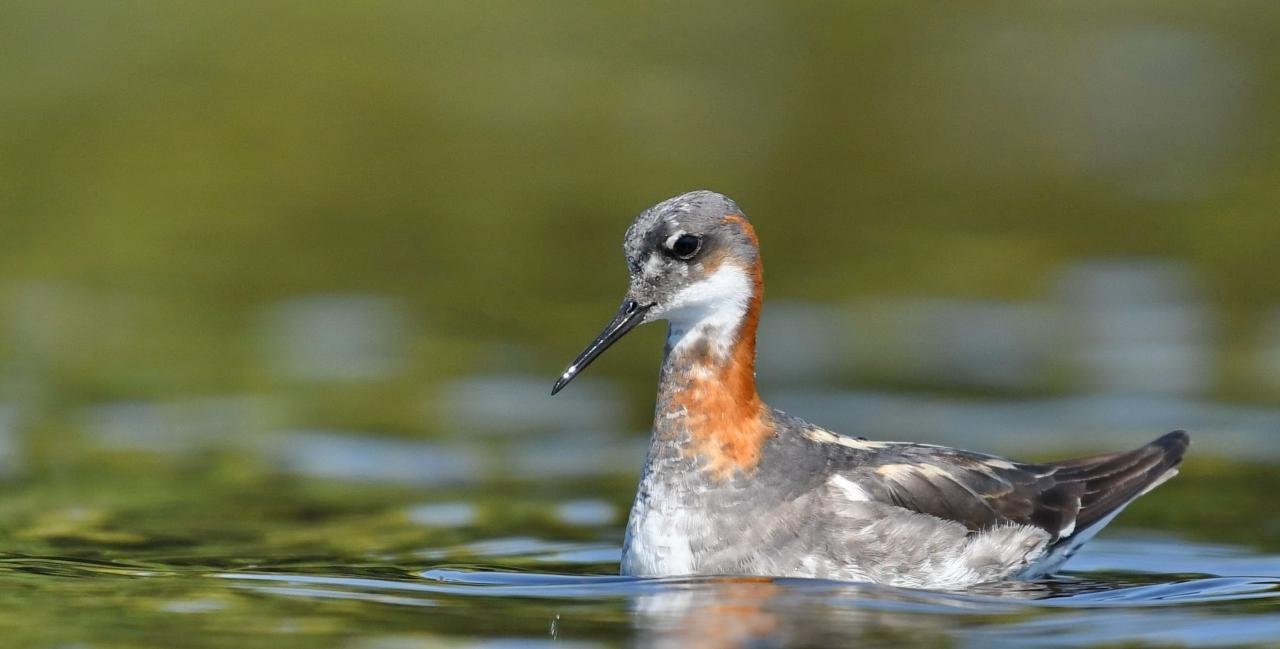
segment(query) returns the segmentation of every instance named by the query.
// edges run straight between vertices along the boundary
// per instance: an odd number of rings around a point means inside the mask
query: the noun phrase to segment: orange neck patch
[[[704,460],[706,470],[722,479],[730,477],[737,471],[749,472],[758,464],[764,444],[773,431],[771,418],[757,391],[755,374],[756,342],[762,298],[762,270],[758,259],[751,271],[753,291],[742,321],[727,352],[721,357],[706,351],[680,359],[684,376],[668,407],[673,410],[683,409],[683,420],[691,441],[689,453]],[[755,235],[743,219],[742,224],[750,235]]]

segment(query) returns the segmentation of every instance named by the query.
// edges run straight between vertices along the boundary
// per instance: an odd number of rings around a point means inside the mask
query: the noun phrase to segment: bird
[[[1032,580],[1051,575],[1128,504],[1175,476],[1191,440],[1185,431],[1173,431],[1135,450],[1055,462],[1029,463],[943,446],[840,435],[766,405],[757,391],[755,360],[764,285],[759,240],[749,220],[733,199],[702,189],[667,199],[641,212],[626,231],[623,247],[630,285],[617,314],[556,380],[551,395],[556,395],[608,348],[640,324],[668,321],[649,449],[625,531],[620,573],[638,577],[702,576],[803,577],[941,590],[963,589],[985,583]]]

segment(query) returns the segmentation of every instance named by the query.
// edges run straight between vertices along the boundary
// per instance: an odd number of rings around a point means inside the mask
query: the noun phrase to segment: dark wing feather
[[[1028,524],[1043,528],[1059,540],[1089,527],[1166,478],[1179,463],[1190,441],[1186,433],[1178,430],[1133,451],[1065,461],[1035,464],[1016,463],[990,456],[953,449],[913,444],[896,444],[855,461],[843,474],[856,481],[873,499],[961,523],[973,531],[1008,523]]]
[[[1173,431],[1144,446],[1129,452],[1053,463],[1055,480],[1082,485],[1080,512],[1076,522],[1076,529],[1081,530],[1088,528],[1118,508],[1123,506],[1169,477],[1181,462],[1190,442],[1189,435],[1183,431]]]

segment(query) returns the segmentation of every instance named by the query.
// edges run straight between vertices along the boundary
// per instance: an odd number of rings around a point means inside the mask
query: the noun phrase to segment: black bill
[[[641,305],[634,300],[626,299],[613,319],[602,331],[571,364],[556,382],[551,392],[552,396],[556,394],[611,345],[643,321],[645,315],[652,305]]]

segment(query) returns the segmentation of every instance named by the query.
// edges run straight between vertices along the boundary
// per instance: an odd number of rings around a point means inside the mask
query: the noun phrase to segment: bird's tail
[[[1190,436],[1184,431],[1178,430],[1162,436],[1146,445],[1131,451],[1049,463],[1057,469],[1053,477],[1060,483],[1074,483],[1080,486],[1080,507],[1075,523],[1075,534],[1082,532],[1107,519],[1134,499],[1148,492],[1174,476],[1190,443]]]

